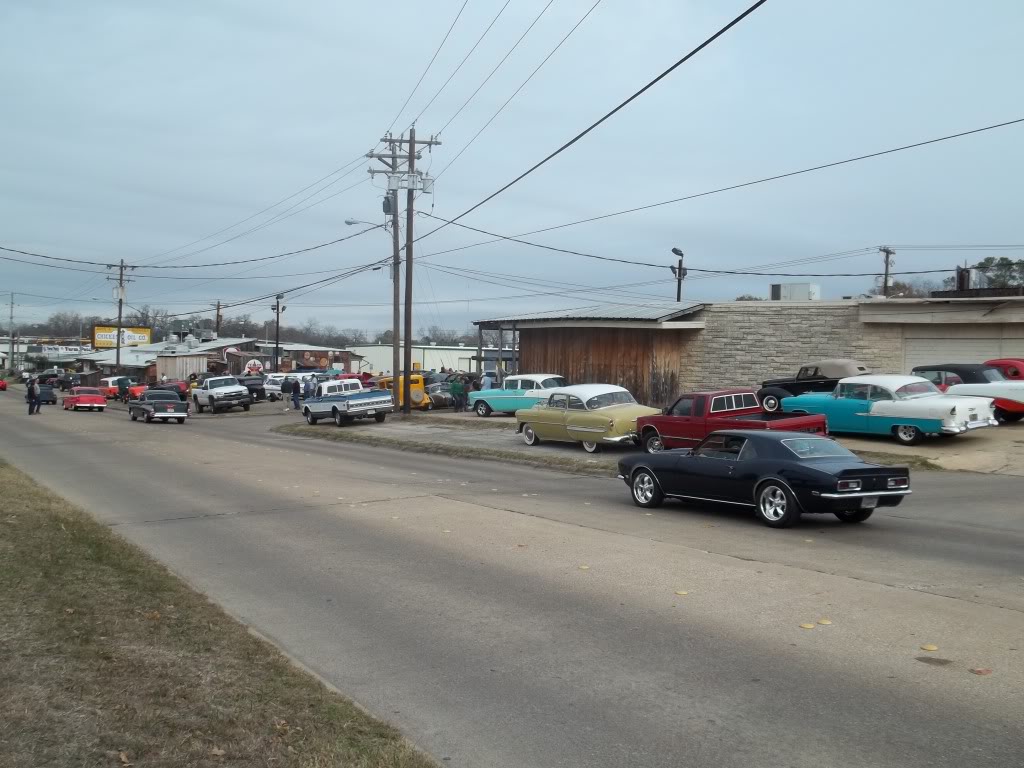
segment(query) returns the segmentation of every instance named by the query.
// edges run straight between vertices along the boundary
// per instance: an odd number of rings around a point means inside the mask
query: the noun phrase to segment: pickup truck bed
[[[645,450],[652,454],[666,449],[692,447],[713,431],[741,429],[789,431],[827,434],[826,418],[819,414],[798,416],[782,413],[764,413],[754,392],[750,390],[723,390],[684,394],[669,408],[659,415],[641,417],[637,423],[637,434]]]

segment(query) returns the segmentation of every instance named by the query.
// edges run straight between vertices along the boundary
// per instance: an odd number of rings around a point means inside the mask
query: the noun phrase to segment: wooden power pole
[[[879,247],[879,250],[883,255],[884,263],[884,270],[882,292],[884,297],[888,297],[890,293],[890,274],[893,258],[895,251],[887,246]]]

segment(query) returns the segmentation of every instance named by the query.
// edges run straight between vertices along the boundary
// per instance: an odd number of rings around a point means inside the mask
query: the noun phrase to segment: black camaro
[[[733,430],[713,432],[692,450],[671,450],[653,454],[630,454],[618,462],[619,477],[630,487],[633,503],[645,508],[657,507],[667,498],[725,503],[753,508],[761,521],[771,527],[787,527],[797,523],[802,513],[833,513],[843,522],[858,523],[869,518],[877,506],[897,506],[910,491],[908,468],[868,464],[830,438],[796,432]]]

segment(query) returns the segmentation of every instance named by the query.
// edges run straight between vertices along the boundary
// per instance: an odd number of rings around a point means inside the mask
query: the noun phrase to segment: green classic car
[[[661,413],[658,409],[638,405],[628,390],[618,386],[601,384],[588,384],[553,389],[545,400],[529,408],[516,411],[517,427],[527,445],[535,445],[544,440],[581,443],[585,451],[592,453],[599,451],[602,444],[613,444],[637,441],[636,422],[639,417]]]
[[[528,408],[542,401],[546,401],[551,391],[556,388],[564,387],[568,384],[564,378],[555,374],[522,374],[507,377],[499,387],[469,393],[469,406],[478,416],[485,417],[490,416],[492,412],[513,413],[521,409]]]

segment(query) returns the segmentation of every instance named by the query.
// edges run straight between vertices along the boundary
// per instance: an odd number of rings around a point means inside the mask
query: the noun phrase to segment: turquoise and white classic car
[[[903,444],[911,445],[921,441],[927,435],[958,435],[981,427],[997,426],[991,398],[945,395],[931,381],[917,376],[889,375],[860,375],[841,379],[832,393],[809,393],[781,399],[782,411],[796,414],[825,414],[829,433],[858,433],[890,435]]]
[[[546,401],[552,389],[564,387],[568,384],[563,377],[555,374],[520,374],[506,377],[500,388],[493,388],[469,393],[469,405],[478,416],[486,417],[495,412],[511,414],[520,409],[529,408],[541,401]]]

